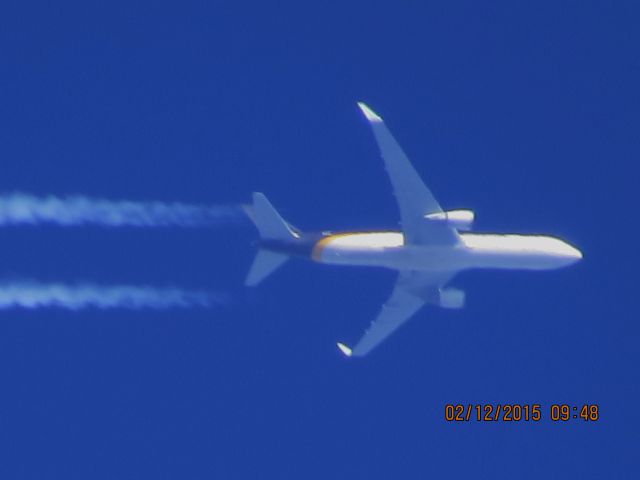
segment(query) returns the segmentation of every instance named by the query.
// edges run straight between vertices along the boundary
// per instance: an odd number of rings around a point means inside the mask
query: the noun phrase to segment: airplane
[[[455,275],[466,269],[549,270],[574,264],[582,258],[582,252],[563,240],[551,236],[531,235],[470,233],[474,219],[474,212],[470,210],[443,210],[388,129],[380,116],[365,104],[359,101],[358,106],[371,126],[392,185],[399,209],[401,231],[364,231],[337,233],[303,233],[284,220],[262,193],[253,193],[253,203],[248,212],[260,234],[259,250],[245,280],[246,286],[255,286],[280,266],[291,256],[303,256],[324,264],[381,267],[398,271],[398,276],[391,295],[365,333],[352,348],[341,342],[336,344],[345,356],[364,357],[427,304],[454,309],[463,308],[465,300],[465,292],[454,288],[445,288]]]

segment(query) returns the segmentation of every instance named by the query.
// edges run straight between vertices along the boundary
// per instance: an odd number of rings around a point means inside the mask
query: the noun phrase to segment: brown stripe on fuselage
[[[319,240],[314,246],[312,250],[311,257],[314,261],[321,262],[322,260],[322,253],[325,247],[334,240],[341,237],[346,237],[363,233],[361,232],[350,232],[348,233],[334,234],[328,235]]]

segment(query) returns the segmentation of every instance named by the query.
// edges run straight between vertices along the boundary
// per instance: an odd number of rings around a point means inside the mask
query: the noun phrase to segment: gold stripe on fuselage
[[[328,235],[319,240],[314,246],[312,250],[311,257],[314,261],[318,262],[322,262],[322,253],[326,246],[330,244],[334,240],[338,238],[351,236],[357,233],[352,231],[351,233],[347,233]],[[362,232],[357,232],[358,233]]]

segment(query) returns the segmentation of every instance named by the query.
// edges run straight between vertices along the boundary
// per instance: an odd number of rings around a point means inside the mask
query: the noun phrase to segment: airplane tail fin
[[[255,192],[253,195],[253,206],[247,210],[258,230],[262,239],[271,240],[286,240],[298,237],[297,235],[289,225],[278,213],[265,196],[261,193]],[[245,285],[250,286],[254,286],[258,284],[284,263],[289,258],[286,254],[274,252],[268,250],[260,249],[257,254],[246,278]]]
[[[279,267],[288,259],[287,255],[266,250],[259,250],[249,271],[245,280],[245,286],[256,286]]]

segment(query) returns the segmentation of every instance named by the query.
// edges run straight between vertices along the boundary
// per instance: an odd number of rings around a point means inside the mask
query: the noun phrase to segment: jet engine
[[[424,218],[432,222],[437,222],[444,223],[458,230],[465,231],[471,230],[474,219],[474,212],[470,210],[450,210],[452,211],[439,212],[426,215]]]
[[[460,309],[464,307],[465,299],[465,292],[457,289],[451,288],[441,289],[440,292],[439,305],[444,308],[453,309]]]

